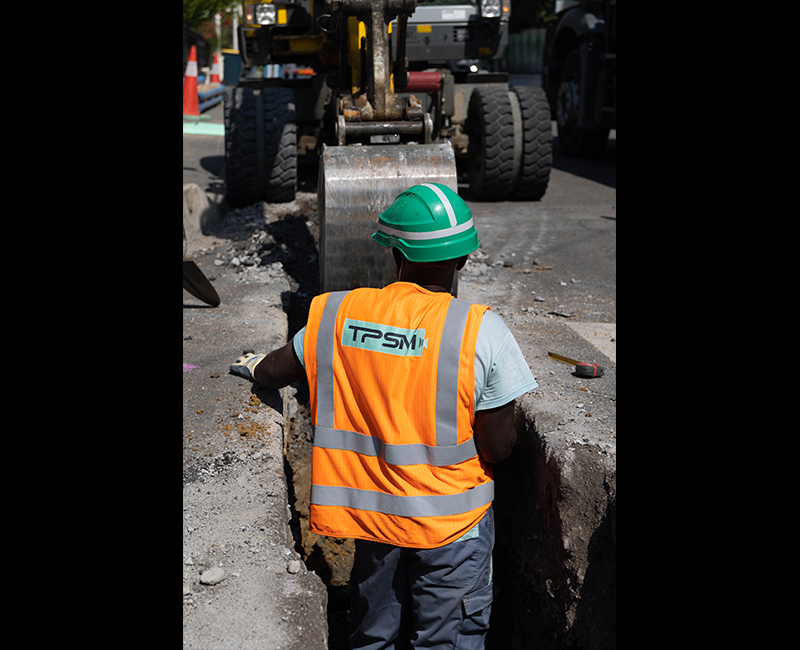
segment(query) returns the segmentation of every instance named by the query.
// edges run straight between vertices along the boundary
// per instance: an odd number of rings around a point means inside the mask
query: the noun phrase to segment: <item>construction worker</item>
[[[503,320],[486,306],[461,302],[449,294],[455,274],[480,245],[469,207],[456,193],[442,184],[421,184],[402,192],[380,217],[373,239],[393,252],[398,281],[381,289],[365,288],[323,294],[313,298],[306,327],[285,346],[266,355],[244,355],[229,370],[267,388],[280,388],[306,376],[309,383],[311,416],[314,427],[310,527],[317,534],[357,540],[351,579],[351,648],[438,648],[483,648],[491,611],[494,532],[492,464],[505,460],[517,440],[513,423],[514,399],[538,386],[515,340]]]

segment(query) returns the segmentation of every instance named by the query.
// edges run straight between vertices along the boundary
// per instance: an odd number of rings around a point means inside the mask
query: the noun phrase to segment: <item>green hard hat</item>
[[[398,195],[390,206],[379,215],[378,230],[372,236],[377,243],[385,247],[397,247],[408,260],[415,262],[435,262],[458,258],[477,250],[480,244],[469,207],[452,189],[440,183],[426,183],[413,186]]]

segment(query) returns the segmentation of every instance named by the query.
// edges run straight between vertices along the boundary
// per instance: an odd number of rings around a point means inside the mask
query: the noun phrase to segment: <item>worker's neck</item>
[[[445,288],[439,285],[418,285],[425,289],[434,292],[448,292],[448,289]]]
[[[412,283],[432,292],[449,292],[449,287],[451,287],[453,282],[453,272],[446,277],[441,277],[433,278],[428,275],[424,277],[415,276],[407,273],[399,273],[397,279],[399,281]]]
[[[447,263],[429,263],[421,264],[410,262],[403,257],[395,247],[393,251],[398,281],[414,283],[429,291],[450,293],[457,266],[457,262]]]

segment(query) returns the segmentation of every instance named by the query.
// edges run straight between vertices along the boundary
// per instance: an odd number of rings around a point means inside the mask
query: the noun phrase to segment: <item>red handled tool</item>
[[[575,373],[578,377],[593,378],[602,376],[604,371],[603,367],[593,363],[583,363],[548,351],[548,356],[558,361],[571,365],[575,367]]]

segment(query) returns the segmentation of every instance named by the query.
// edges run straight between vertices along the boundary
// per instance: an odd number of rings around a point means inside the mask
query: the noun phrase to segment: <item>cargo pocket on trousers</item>
[[[493,586],[490,584],[464,597],[462,601],[463,618],[459,633],[459,637],[456,644],[456,648],[466,650],[473,647],[483,648],[483,636],[488,632],[493,596]]]

